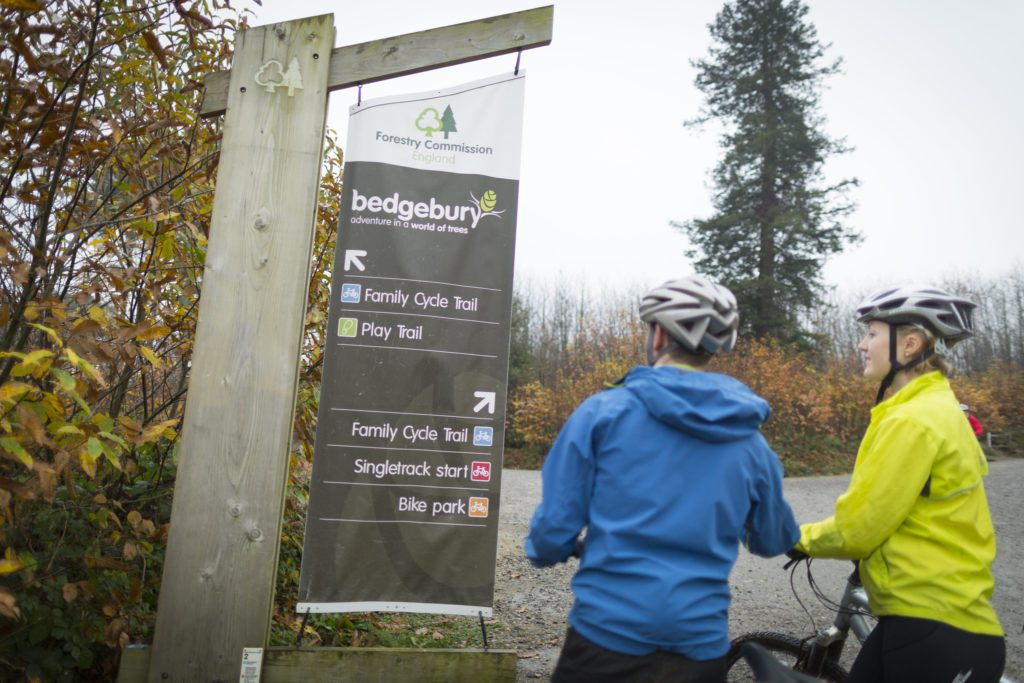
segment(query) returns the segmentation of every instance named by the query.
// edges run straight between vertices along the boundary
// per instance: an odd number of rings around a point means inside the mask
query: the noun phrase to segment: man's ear
[[[652,350],[656,354],[663,350],[669,341],[669,337],[663,328],[657,323],[652,323],[653,333]]]

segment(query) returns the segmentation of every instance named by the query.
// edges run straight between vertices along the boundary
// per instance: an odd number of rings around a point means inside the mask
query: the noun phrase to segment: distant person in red
[[[976,436],[980,439],[984,434],[984,428],[979,419],[969,411],[969,406],[965,404],[961,403],[960,406],[972,428]]]

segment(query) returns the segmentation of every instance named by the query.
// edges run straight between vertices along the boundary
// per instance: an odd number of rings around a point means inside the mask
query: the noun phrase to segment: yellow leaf
[[[99,446],[99,442],[94,437],[90,437],[85,446],[79,449],[79,457],[82,470],[91,478],[95,477],[97,466],[97,462],[102,453],[102,448],[96,449],[95,446]]]
[[[74,425],[66,424],[56,430],[55,436],[67,436],[71,435],[78,436],[84,436],[84,433],[81,429]]]
[[[93,365],[83,358],[79,356],[71,348],[65,348],[64,350],[69,360],[77,367],[88,375],[98,384],[105,389],[107,384],[103,377]]]
[[[138,348],[140,352],[145,358],[154,368],[159,369],[163,367],[163,361],[157,356],[153,350],[145,346],[139,346]]]
[[[63,348],[63,343],[54,329],[37,323],[30,323],[30,326],[40,330],[47,334],[47,335],[54,343],[59,348]]]
[[[6,401],[20,398],[25,394],[29,392],[34,392],[35,388],[30,385],[20,382],[7,382],[0,387],[0,401]]]
[[[41,10],[46,4],[41,0],[0,0],[0,6],[10,9],[34,12]]]
[[[11,375],[15,377],[22,377],[34,373],[38,368],[42,362],[53,357],[53,353],[47,350],[37,350],[24,355],[23,360],[12,368]]]
[[[6,558],[0,559],[0,575],[9,574],[20,570],[25,566],[18,558]]]
[[[89,308],[88,312],[89,318],[102,325],[107,321],[107,317],[103,309],[99,307],[94,305]]]
[[[68,603],[74,602],[78,595],[78,587],[76,583],[65,583],[62,589],[62,593],[64,600]]]
[[[151,443],[159,441],[161,437],[170,439],[174,438],[175,434],[173,428],[180,421],[177,419],[172,419],[163,422],[147,425],[140,438],[141,443]]]
[[[136,335],[135,339],[139,341],[145,341],[157,339],[162,339],[171,333],[171,328],[166,326],[154,326],[147,329]]]

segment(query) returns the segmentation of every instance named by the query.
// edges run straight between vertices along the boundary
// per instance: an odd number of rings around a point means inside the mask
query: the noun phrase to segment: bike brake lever
[[[803,552],[792,549],[786,552],[786,555],[789,559],[783,567],[784,570],[788,570],[796,564],[804,560],[809,559],[809,556]]]

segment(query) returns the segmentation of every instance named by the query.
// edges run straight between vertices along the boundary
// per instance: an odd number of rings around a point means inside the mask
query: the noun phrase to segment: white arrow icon
[[[360,271],[364,271],[365,267],[360,260],[361,257],[366,257],[368,253],[364,250],[345,250],[344,266],[344,270],[349,271],[351,266],[353,266]]]
[[[474,391],[474,396],[482,400],[473,408],[473,412],[479,412],[486,408],[489,414],[493,414],[495,410],[496,392]]]

